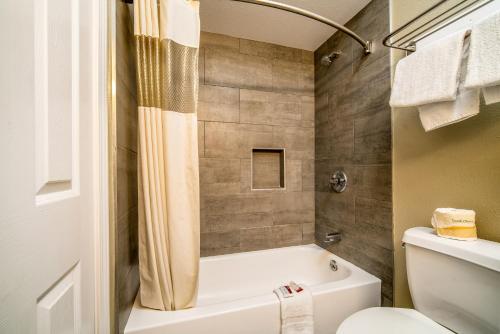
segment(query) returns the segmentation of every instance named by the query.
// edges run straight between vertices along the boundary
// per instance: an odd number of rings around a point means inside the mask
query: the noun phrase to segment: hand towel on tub
[[[465,83],[465,88],[482,88],[483,95],[485,99],[485,104],[500,102],[500,12],[497,12],[472,27],[471,38],[470,52]]]
[[[452,239],[465,240],[477,240],[477,232],[475,222],[475,211],[471,210],[450,208],[439,208],[434,211],[431,222],[436,231],[439,236]]]
[[[303,285],[297,285],[291,281],[290,284],[274,290],[274,292],[278,297],[280,302],[281,316],[281,334],[314,334],[313,309],[313,304],[312,295],[309,289]],[[289,292],[284,291],[281,289],[287,289]],[[298,289],[294,289],[293,286],[298,287]]]

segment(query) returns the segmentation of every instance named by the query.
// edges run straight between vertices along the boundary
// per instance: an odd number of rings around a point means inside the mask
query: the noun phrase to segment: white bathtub
[[[315,334],[334,334],[342,321],[354,312],[366,308],[380,305],[380,295],[381,283],[379,279],[333,254],[315,245],[298,246],[201,258],[199,295],[198,304],[195,308],[177,311],[159,311],[142,308],[137,300],[131,313],[124,333],[158,334],[280,334],[280,306],[277,298],[272,291],[277,287],[292,280],[309,286],[313,294],[314,308]],[[338,271],[332,271],[328,265],[331,258],[338,262]]]

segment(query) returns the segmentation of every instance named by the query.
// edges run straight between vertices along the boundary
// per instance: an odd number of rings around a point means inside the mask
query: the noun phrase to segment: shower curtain
[[[199,187],[197,121],[196,111],[198,95],[198,52],[200,31],[199,22],[199,1],[181,0],[134,0],[134,29],[137,57],[139,148],[138,178],[139,192],[139,246],[140,298],[143,306],[161,310],[175,310],[193,307],[197,299],[199,261]]]

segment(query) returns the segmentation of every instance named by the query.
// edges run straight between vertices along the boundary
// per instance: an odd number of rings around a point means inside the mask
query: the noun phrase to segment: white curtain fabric
[[[138,119],[139,131],[139,255],[141,304],[146,307],[162,310],[177,310],[195,306],[198,287],[199,257],[199,186],[197,120],[196,112],[198,88],[199,5],[197,1],[176,0],[134,0],[134,33],[136,38],[139,115]]]

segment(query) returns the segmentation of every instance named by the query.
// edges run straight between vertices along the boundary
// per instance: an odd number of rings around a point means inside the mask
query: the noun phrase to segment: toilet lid
[[[380,307],[376,307],[363,310],[355,313],[342,322],[336,334],[356,334],[360,333],[381,334],[437,334],[452,334],[453,332],[438,324],[429,318],[415,310],[411,309]]]

